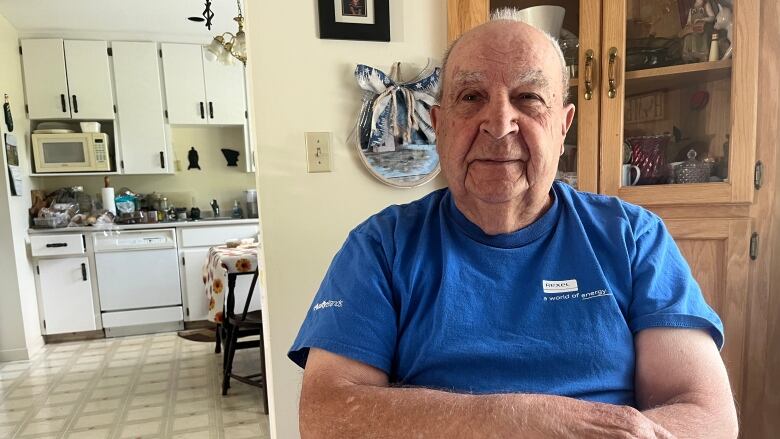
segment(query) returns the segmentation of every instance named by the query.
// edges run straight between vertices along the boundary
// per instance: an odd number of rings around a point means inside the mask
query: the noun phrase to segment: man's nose
[[[519,131],[518,120],[518,110],[515,108],[507,97],[493,98],[485,108],[484,119],[482,123],[481,130],[496,139],[500,139],[509,134]]]

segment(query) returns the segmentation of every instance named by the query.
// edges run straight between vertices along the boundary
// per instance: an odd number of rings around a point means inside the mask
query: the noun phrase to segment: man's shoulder
[[[428,194],[423,197],[408,203],[391,205],[372,215],[352,230],[352,234],[366,234],[380,241],[389,235],[394,235],[398,232],[406,229],[420,227],[422,223],[432,216],[437,215],[442,201],[448,193],[447,188],[441,188]]]
[[[636,238],[650,228],[656,226],[661,220],[657,215],[643,207],[631,203],[614,196],[579,191],[564,183],[556,182],[555,187],[556,193],[561,198],[562,202],[573,210],[583,222],[603,226],[607,222],[615,221],[628,227]]]

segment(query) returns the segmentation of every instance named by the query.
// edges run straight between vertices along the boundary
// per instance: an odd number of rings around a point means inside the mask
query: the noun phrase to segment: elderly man
[[[726,371],[717,351],[723,341],[721,321],[704,300],[689,269],[660,219],[647,211],[614,198],[583,193],[553,181],[564,138],[574,116],[574,106],[566,102],[566,77],[561,52],[550,37],[506,14],[465,34],[453,45],[444,68],[440,105],[432,111],[442,169],[449,186],[407,205],[389,207],[357,227],[335,257],[288,357],[305,369],[300,405],[300,429],[303,437],[370,438],[374,437],[653,438],[688,437],[737,437],[736,415]]]

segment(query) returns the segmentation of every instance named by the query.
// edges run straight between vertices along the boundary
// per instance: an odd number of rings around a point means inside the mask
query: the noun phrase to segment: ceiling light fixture
[[[228,31],[215,37],[207,47],[206,54],[206,58],[210,61],[216,60],[225,65],[233,64],[236,58],[245,65],[247,60],[246,45],[246,36],[244,30],[244,25],[245,21],[242,12],[240,0],[237,0],[238,14],[234,19],[238,25],[238,32],[234,35]]]

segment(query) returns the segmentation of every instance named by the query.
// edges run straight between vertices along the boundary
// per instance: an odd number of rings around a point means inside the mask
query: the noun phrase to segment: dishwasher
[[[102,322],[107,337],[148,333],[173,331],[183,329],[183,317],[176,235],[174,228],[136,231],[107,231],[92,234]]]

